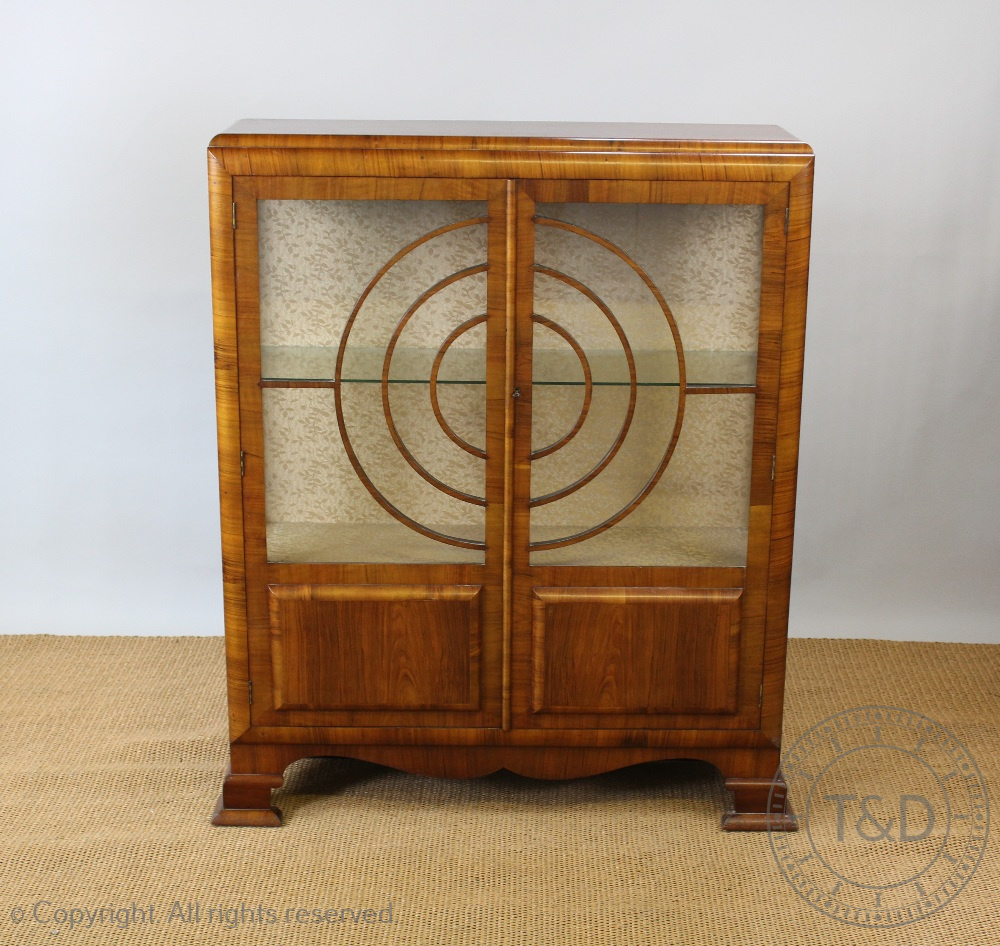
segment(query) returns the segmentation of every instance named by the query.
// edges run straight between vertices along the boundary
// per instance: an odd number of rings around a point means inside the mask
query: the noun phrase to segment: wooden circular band
[[[382,266],[362,292],[348,319],[339,345],[335,373],[336,384],[334,391],[338,426],[346,453],[353,468],[366,489],[385,511],[406,526],[423,535],[449,545],[477,550],[485,550],[486,543],[443,534],[425,526],[403,513],[384,497],[368,476],[358,458],[349,437],[342,402],[342,381],[343,365],[350,333],[364,304],[377,284],[394,265],[411,252],[428,241],[445,233],[466,227],[488,224],[488,217],[478,217],[446,225],[426,233],[397,252]]]
[[[430,375],[430,393],[431,405],[436,418],[443,432],[455,443],[464,450],[476,457],[485,460],[487,456],[486,451],[470,444],[455,433],[444,417],[439,404],[437,387],[440,368],[444,356],[456,339],[469,330],[487,321],[487,315],[483,314],[475,317],[463,323],[451,332],[442,344],[437,353],[433,363]]]
[[[622,326],[607,304],[591,289],[571,276],[554,269],[536,264],[534,268],[539,273],[561,280],[586,296],[600,309],[614,329],[622,346],[628,364],[630,392],[628,405],[623,423],[615,440],[601,459],[590,471],[568,486],[548,494],[530,500],[530,506],[535,507],[557,501],[577,491],[597,477],[608,466],[622,446],[629,431],[633,420],[637,398],[637,376],[634,356],[629,342]]]
[[[486,272],[488,264],[482,263],[453,273],[441,279],[420,295],[409,307],[399,321],[389,341],[383,363],[381,386],[383,408],[386,424],[393,441],[400,453],[413,470],[431,485],[440,491],[460,501],[480,506],[486,506],[486,497],[476,496],[456,490],[432,475],[412,454],[400,435],[393,419],[390,402],[390,390],[389,377],[392,357],[401,334],[409,320],[428,300],[446,288],[463,279]]]
[[[667,322],[673,338],[678,364],[678,402],[676,418],[671,437],[658,467],[634,499],[616,513],[593,527],[560,539],[529,543],[530,551],[540,551],[563,547],[583,541],[612,527],[636,509],[655,487],[665,471],[675,449],[683,421],[685,402],[686,374],[683,347],[676,322],[661,292],[645,271],[620,248],[595,233],[578,226],[550,218],[535,217],[535,225],[550,226],[572,232],[596,243],[620,258],[640,277],[656,300]],[[634,398],[635,382],[633,374],[632,379]]]
[[[593,389],[591,368],[584,350],[570,332],[561,325],[541,315],[533,314],[531,319],[536,323],[542,325],[559,335],[569,344],[579,359],[584,375],[585,392],[584,399],[579,416],[575,424],[567,434],[547,447],[531,452],[530,459],[535,460],[551,454],[561,449],[574,438],[582,427],[589,412],[592,400]]]

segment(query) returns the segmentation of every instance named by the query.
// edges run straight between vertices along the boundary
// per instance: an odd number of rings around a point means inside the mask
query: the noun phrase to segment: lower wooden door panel
[[[406,584],[273,584],[268,586],[270,687],[254,696],[254,723],[260,725],[491,725],[483,716],[482,631],[483,589],[481,585]]]
[[[620,732],[623,746],[633,744],[637,732],[705,727],[716,729],[754,728],[759,720],[759,668],[744,588],[676,585],[534,585],[519,599],[513,623],[510,673],[502,674],[503,645],[499,622],[485,603],[501,593],[497,586],[469,583],[316,583],[292,581],[266,585],[266,635],[257,634],[255,684],[251,715],[253,729],[302,727],[328,730],[501,729],[514,739],[524,730],[562,731],[576,745],[583,731]],[[505,723],[504,705],[512,708]]]
[[[633,745],[638,734],[691,729],[729,730],[754,729],[759,725],[763,623],[758,590],[748,586],[748,569],[737,567],[543,567],[523,569],[515,581],[511,674],[511,728],[549,731],[621,733],[621,745]]]
[[[535,714],[562,714],[568,717],[601,715],[604,727],[660,727],[663,714],[734,714],[737,708],[742,589],[640,588],[535,588],[532,595],[532,708]]]

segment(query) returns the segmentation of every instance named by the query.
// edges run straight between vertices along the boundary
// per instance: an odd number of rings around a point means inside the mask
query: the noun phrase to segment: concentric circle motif
[[[614,526],[637,508],[659,482],[674,452],[683,421],[686,387],[686,377],[683,347],[676,321],[661,292],[646,272],[618,246],[589,230],[560,220],[536,216],[535,225],[557,228],[593,242],[625,263],[642,281],[659,306],[672,339],[678,366],[678,405],[672,431],[658,465],[643,487],[616,512],[594,526],[560,538],[529,543],[531,551],[542,551],[570,545],[586,540]],[[629,400],[624,419],[614,442],[595,465],[567,487],[530,499],[531,507],[544,505],[567,497],[591,482],[605,470],[620,450],[628,435],[634,416],[638,391],[638,384],[634,353],[621,323],[603,300],[581,281],[568,274],[536,263],[534,270],[536,274],[558,280],[584,295],[606,318],[617,336],[628,365],[629,377]]]
[[[430,528],[402,512],[380,491],[364,469],[351,442],[345,418],[342,392],[343,382],[343,365],[351,333],[367,300],[377,285],[394,266],[415,249],[445,234],[459,229],[487,224],[488,218],[478,217],[443,226],[425,234],[401,249],[388,260],[375,275],[361,294],[349,317],[340,341],[335,372],[335,400],[338,424],[345,451],[357,475],[374,499],[393,517],[416,532],[446,544],[469,549],[485,550],[485,543],[445,534]],[[392,416],[389,393],[392,359],[402,331],[413,316],[427,301],[444,289],[464,279],[487,272],[487,264],[483,262],[444,277],[420,295],[405,312],[393,332],[384,357],[381,384],[383,410],[389,432],[395,445],[410,467],[423,479],[442,492],[460,501],[485,507],[485,498],[464,493],[455,489],[436,478],[419,463],[405,444],[397,429]],[[432,370],[436,379],[444,354],[459,335],[486,319],[478,316],[462,325],[446,339],[436,356]],[[443,424],[442,428],[454,441],[457,437],[450,426]],[[440,406],[434,402],[435,415],[441,424]],[[434,392],[436,384],[429,386]],[[466,448],[476,450],[470,444]]]
[[[438,351],[433,362],[430,377],[430,396],[433,412],[443,432],[462,449],[476,457],[485,460],[487,456],[486,451],[469,443],[456,434],[445,418],[440,406],[437,386],[442,362],[447,352],[455,341],[465,333],[487,321],[487,315],[481,314],[461,324],[448,335]]]
[[[685,395],[684,355],[677,324],[664,298],[649,276],[623,250],[595,233],[562,221],[536,216],[535,225],[559,228],[592,242],[626,263],[645,285],[660,308],[676,354],[678,369],[678,395],[677,412],[659,464],[641,490],[613,514],[594,526],[557,539],[531,543],[530,549],[540,551],[578,543],[606,530],[634,511],[659,481],[672,456],[682,425]],[[352,331],[370,294],[391,269],[412,251],[443,235],[462,228],[487,225],[486,216],[457,222],[430,231],[397,252],[373,277],[355,304],[342,334],[337,357],[334,389],[338,424],[345,450],[354,470],[371,495],[390,515],[416,532],[447,544],[477,550],[485,549],[485,543],[437,532],[402,512],[378,488],[365,471],[352,444],[345,419],[342,389],[344,360]],[[535,264],[534,277],[556,280],[581,294],[600,311],[616,335],[628,366],[629,399],[622,422],[613,443],[595,464],[570,485],[530,500],[531,507],[546,505],[570,496],[599,476],[619,453],[634,421],[638,391],[638,379],[633,348],[619,319],[596,293],[576,277],[547,266]],[[464,279],[487,273],[487,263],[481,262],[443,277],[421,293],[404,312],[391,336],[384,355],[381,379],[381,396],[386,425],[396,449],[415,473],[436,489],[458,501],[485,507],[486,498],[457,490],[433,475],[414,457],[397,428],[390,403],[390,381],[393,357],[404,329],[417,312],[437,294]],[[532,321],[561,337],[578,357],[583,378],[584,396],[579,414],[567,433],[529,455],[532,462],[552,455],[566,447],[586,424],[592,403],[594,382],[591,365],[582,346],[564,326],[552,318],[535,312]],[[445,356],[459,338],[487,321],[487,315],[478,313],[451,330],[435,354],[429,377],[430,406],[442,431],[457,447],[485,463],[487,451],[459,436],[445,418],[438,396],[441,369]]]
[[[590,364],[585,352],[576,339],[562,326],[548,318],[536,314],[532,316],[534,323],[541,325],[563,338],[573,350],[579,360],[584,380],[584,398],[578,418],[568,432],[562,437],[545,447],[531,452],[530,459],[536,460],[556,452],[566,446],[576,435],[582,427],[589,413],[593,392],[593,382]]]
[[[538,506],[557,501],[575,492],[596,478],[610,463],[623,445],[633,420],[638,391],[635,361],[631,346],[620,323],[608,306],[590,289],[574,278],[549,267],[535,265],[536,274],[549,277],[560,281],[581,293],[599,309],[612,326],[621,345],[628,364],[630,389],[629,401],[624,420],[615,441],[597,464],[568,487],[531,499],[530,506]],[[583,351],[578,342],[561,326],[559,331],[576,350]],[[534,318],[551,327],[557,324],[536,314]],[[533,543],[531,547],[535,549],[554,547],[550,544]],[[532,454],[532,460],[539,459],[540,454]],[[547,450],[544,456],[555,451]],[[588,394],[591,386],[588,382]],[[589,398],[586,403],[589,409]]]
[[[459,271],[440,280],[422,294],[418,298],[407,310],[397,325],[392,335],[384,357],[381,388],[383,408],[389,432],[398,450],[414,471],[437,489],[462,501],[477,505],[485,506],[486,502],[484,497],[474,496],[455,490],[432,475],[415,459],[405,444],[396,427],[391,411],[389,382],[392,358],[401,334],[411,318],[428,300],[447,287],[463,279],[487,272],[487,264],[483,263]]]
[[[950,731],[921,713],[890,706],[862,706],[830,716],[813,727],[794,744],[781,762],[788,795],[795,802],[800,830],[794,833],[769,826],[771,848],[781,872],[798,896],[827,916],[851,925],[888,929],[910,924],[939,911],[960,893],[982,860],[988,834],[989,804],[981,773],[967,748]],[[780,810],[786,789],[774,782],[767,810]]]

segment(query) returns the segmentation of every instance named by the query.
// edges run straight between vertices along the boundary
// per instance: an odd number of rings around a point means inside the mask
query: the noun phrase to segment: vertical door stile
[[[772,470],[777,449],[778,395],[781,363],[781,342],[784,313],[785,260],[787,241],[785,214],[788,204],[788,189],[786,185],[773,185],[765,209],[762,253],[760,314],[758,334],[758,365],[754,425],[754,448],[752,461],[750,534],[744,585],[746,590],[745,643],[747,666],[742,697],[748,703],[758,696],[757,719],[761,719],[762,705],[759,695],[767,670],[764,660],[767,631],[767,578],[772,548],[773,485]]]
[[[509,699],[510,685],[509,651],[512,623],[509,611],[509,596],[511,561],[511,434],[513,427],[512,407],[509,396],[514,362],[513,357],[514,229],[511,209],[512,184],[504,179],[490,183],[488,274],[489,291],[487,357],[487,544],[485,582],[489,602],[483,640],[487,662],[495,661],[496,674],[492,677],[490,727],[509,729]]]
[[[240,452],[243,517],[242,527],[245,582],[244,586],[248,661],[246,680],[258,680],[261,690],[269,693],[271,686],[271,667],[266,643],[267,611],[259,596],[254,596],[250,590],[266,580],[265,541],[264,439],[262,428],[263,404],[259,381],[261,376],[259,255],[257,206],[258,196],[257,182],[251,177],[235,177],[233,195],[238,227],[234,231],[234,244],[240,412]],[[260,703],[250,706],[248,681],[247,709],[252,725],[259,713]]]
[[[511,729],[511,643],[513,628],[513,522],[514,498],[513,481],[515,414],[516,400],[512,395],[515,387],[515,374],[517,259],[517,183],[508,179],[505,190],[505,247],[504,268],[505,290],[504,325],[504,480],[503,496],[504,510],[502,594],[503,598],[502,689],[502,729]]]
[[[531,658],[529,640],[531,622],[529,553],[530,529],[530,484],[532,405],[534,274],[534,224],[535,202],[528,185],[520,181],[511,182],[511,215],[514,237],[511,265],[514,275],[514,294],[511,316],[513,337],[511,362],[512,372],[512,387],[508,389],[508,401],[513,422],[512,438],[511,497],[511,569],[506,590],[510,623],[510,661],[511,688],[508,709],[512,720],[523,713],[522,699],[523,681],[530,678]]]

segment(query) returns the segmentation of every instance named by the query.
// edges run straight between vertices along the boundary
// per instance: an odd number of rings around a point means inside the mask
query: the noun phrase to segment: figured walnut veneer
[[[477,586],[387,585],[269,585],[275,710],[472,710],[480,706],[479,675],[481,588]]]
[[[534,588],[533,593],[533,709],[535,713],[588,714],[594,716],[635,717],[622,726],[662,726],[661,714],[734,713],[737,709],[737,681],[742,589],[638,588]],[[603,725],[615,725],[616,719],[604,719]]]
[[[242,122],[211,141],[208,153],[231,766],[212,822],[224,825],[280,825],[270,798],[288,764],[311,755],[350,756],[430,775],[472,777],[505,768],[537,778],[577,777],[654,759],[697,758],[719,767],[733,796],[727,830],[795,829],[778,772],[792,547],[813,165],[811,148],[774,126],[305,122]],[[476,377],[454,377],[470,350],[480,359]],[[617,380],[606,376],[610,356],[622,362]],[[571,374],[547,376],[563,360]]]

